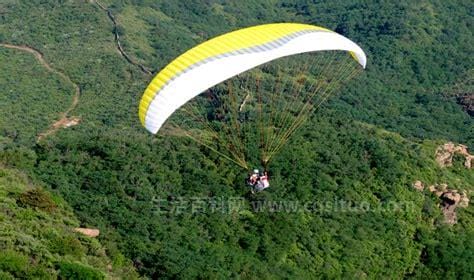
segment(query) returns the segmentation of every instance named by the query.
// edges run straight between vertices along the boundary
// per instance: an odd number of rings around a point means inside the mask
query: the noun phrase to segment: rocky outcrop
[[[456,208],[459,207],[464,208],[468,206],[469,200],[465,192],[460,193],[455,190],[447,190],[440,195],[441,202],[440,206],[442,209],[445,219],[446,224],[456,224],[457,222]]]
[[[422,182],[418,180],[419,181],[415,181],[413,185],[414,188],[420,191],[423,191],[424,190],[424,186]]]
[[[469,169],[472,167],[472,162],[474,158],[474,155],[471,155],[468,151],[467,146],[460,144],[456,145],[451,142],[449,142],[443,145],[442,145],[437,148],[435,157],[438,164],[442,167],[452,166],[453,158],[455,154],[459,154],[465,158],[464,166]]]
[[[81,228],[74,228],[73,231],[76,232],[83,234],[90,237],[95,237],[99,236],[100,232],[100,230],[99,229]]]
[[[427,190],[436,195],[440,199],[440,203],[439,205],[443,213],[446,223],[452,225],[457,223],[456,207],[464,208],[468,207],[470,201],[466,192],[460,192],[455,189],[449,189],[447,184],[437,184],[435,185],[431,185],[427,187]],[[414,188],[419,191],[424,191],[425,185],[420,181],[416,181],[412,184]]]

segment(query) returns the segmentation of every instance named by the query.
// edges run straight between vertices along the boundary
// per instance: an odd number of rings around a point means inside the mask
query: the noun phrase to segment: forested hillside
[[[436,147],[448,141],[464,144],[474,150],[474,119],[466,111],[465,96],[472,97],[474,29],[473,4],[467,0],[431,1],[375,1],[245,0],[141,1],[123,0],[25,1],[7,0],[0,3],[0,247],[0,278],[133,278],[139,276],[155,279],[277,279],[281,278],[408,279],[474,279],[474,214],[472,205],[457,209],[457,224],[446,225],[440,205],[444,203],[428,190],[421,192],[411,187],[417,179],[428,185],[444,184],[472,196],[474,173],[456,155],[452,167],[441,167],[435,160]],[[295,134],[270,166],[272,185],[267,191],[252,196],[244,182],[247,172],[184,137],[163,134],[151,135],[140,124],[137,114],[140,97],[154,74],[172,59],[193,46],[217,35],[243,27],[271,22],[297,22],[320,25],[336,31],[357,42],[367,52],[368,68],[340,90]],[[71,228],[81,225],[99,228],[101,233],[97,241],[71,232]],[[50,203],[46,209],[22,202],[32,188]],[[54,125],[61,119],[79,121],[70,125]],[[33,53],[11,46],[29,47]]]
[[[127,278],[133,278],[137,277],[132,267],[120,253],[116,252],[114,258],[115,269],[112,269],[112,262],[105,249],[98,241],[74,232],[73,228],[79,226],[79,222],[68,205],[59,197],[52,195],[40,187],[34,185],[27,176],[16,171],[2,166],[0,170],[0,206],[2,210],[0,218],[0,237],[2,248],[0,255],[0,279],[55,279],[59,277],[63,279],[73,278],[80,275],[89,279],[102,279],[120,276]]]

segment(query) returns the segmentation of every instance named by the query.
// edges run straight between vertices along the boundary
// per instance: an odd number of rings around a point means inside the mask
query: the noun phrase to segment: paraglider
[[[257,184],[259,177],[259,171],[258,169],[254,169],[253,173],[249,176],[248,180],[248,184],[251,186],[255,186]]]
[[[262,173],[260,173],[259,169],[254,169],[252,174],[250,174],[247,180],[247,184],[251,187],[251,192],[254,193],[262,191],[270,186],[268,173],[269,172],[265,171]]]
[[[262,164],[266,171],[270,161],[285,145],[290,138],[334,91],[341,84],[350,79],[366,66],[366,55],[358,45],[347,38],[328,29],[312,25],[293,23],[275,23],[255,26],[238,30],[216,37],[198,45],[179,56],[160,71],[147,87],[140,102],[139,117],[142,125],[153,134],[160,132],[176,135],[185,136],[215,152],[223,158],[247,170],[249,165]],[[261,190],[269,187],[268,174],[258,174],[255,182]]]

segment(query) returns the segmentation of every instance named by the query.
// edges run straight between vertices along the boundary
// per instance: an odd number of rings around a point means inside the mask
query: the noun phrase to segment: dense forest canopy
[[[451,226],[444,224],[439,198],[429,192],[419,192],[412,188],[413,181],[420,180],[429,185],[447,183],[448,187],[472,193],[474,174],[455,157],[453,167],[443,168],[433,159],[437,146],[448,141],[462,143],[474,150],[474,122],[454,93],[471,91],[474,44],[472,2],[467,0],[431,1],[232,1],[210,0],[174,1],[93,0],[89,1],[25,1],[5,0],[0,6],[0,278],[63,277],[83,278],[124,277],[207,279],[240,278],[388,278],[473,279],[474,213],[471,206],[457,210],[458,223]],[[141,127],[137,115],[139,99],[152,77],[147,71],[155,73],[178,55],[197,44],[220,34],[243,27],[272,22],[297,22],[320,25],[336,31],[356,42],[367,52],[368,68],[334,95],[292,138],[270,165],[272,188],[252,196],[244,182],[246,172],[186,138],[170,135],[151,135]],[[78,104],[64,117],[80,119],[79,124],[59,129],[37,142],[37,135],[48,130],[69,107],[75,94],[76,85],[80,92]],[[100,228],[101,234],[96,240],[70,233],[73,226]],[[39,190],[39,197],[56,206],[51,208],[23,201],[31,196],[31,188]],[[23,232],[21,226],[48,229]],[[6,46],[27,46],[32,52]],[[46,65],[35,54],[40,54]]]

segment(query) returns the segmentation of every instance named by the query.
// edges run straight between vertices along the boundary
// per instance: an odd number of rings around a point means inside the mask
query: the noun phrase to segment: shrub
[[[89,280],[95,280],[106,279],[103,273],[90,267],[85,266],[77,263],[63,262],[59,262],[59,279],[71,279],[82,280],[80,279]]]
[[[9,279],[13,280],[15,279],[14,276],[9,273],[1,271],[0,272],[0,280],[11,280]]]
[[[24,275],[28,268],[28,261],[27,257],[17,252],[13,251],[4,251],[0,253],[0,271],[8,272],[18,277]],[[3,278],[8,279],[6,276]]]
[[[61,237],[53,238],[50,243],[49,247],[51,252],[60,254],[61,255],[67,255],[80,256],[85,253],[84,252],[85,250],[81,244],[81,242],[75,238],[71,236],[65,236]]]
[[[23,193],[19,196],[18,201],[19,206],[24,207],[28,207],[28,206],[37,208],[48,212],[52,212],[56,207],[55,203],[47,192],[41,189],[33,189],[27,191]]]

